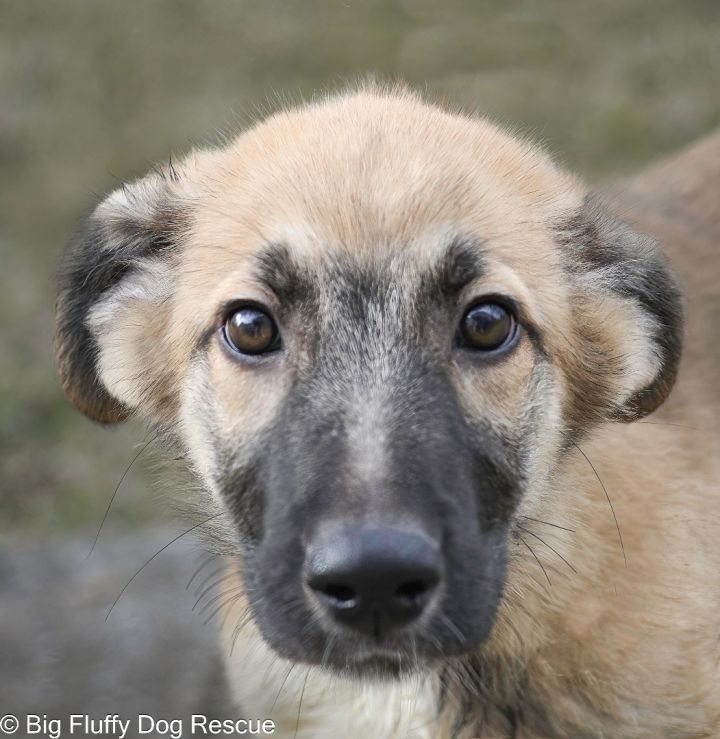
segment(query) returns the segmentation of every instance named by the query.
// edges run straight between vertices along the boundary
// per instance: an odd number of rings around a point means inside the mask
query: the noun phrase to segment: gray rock
[[[4,537],[0,545],[0,712],[18,715],[38,714],[62,720],[66,735],[69,714],[86,714],[98,718],[114,714],[131,719],[134,730],[140,712],[156,717],[187,719],[193,712],[223,719],[238,716],[226,697],[216,623],[204,624],[210,609],[203,616],[192,610],[197,597],[194,593],[221,565],[205,560],[199,547],[183,538],[162,552],[131,582],[106,621],[109,608],[131,576],[151,556],[178,533],[162,529],[124,535],[105,532],[91,557],[86,559],[92,537],[33,541],[25,537]],[[190,588],[185,589],[195,570],[206,562]],[[210,588],[204,601],[217,592]]]

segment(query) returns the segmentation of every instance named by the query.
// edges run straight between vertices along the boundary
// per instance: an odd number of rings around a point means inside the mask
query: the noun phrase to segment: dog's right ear
[[[93,420],[108,424],[120,422],[132,414],[153,385],[156,389],[162,381],[162,368],[157,366],[158,358],[142,344],[153,331],[153,322],[162,321],[161,306],[171,290],[179,245],[189,220],[188,203],[182,196],[181,175],[171,166],[167,171],[159,170],[131,185],[124,186],[105,199],[82,226],[66,249],[61,263],[56,311],[56,353],[62,385],[68,397],[76,407]]]

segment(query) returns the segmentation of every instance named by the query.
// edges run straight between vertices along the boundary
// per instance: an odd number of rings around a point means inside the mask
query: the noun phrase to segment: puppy
[[[717,246],[720,235],[720,138],[624,186],[619,202],[639,204],[631,214],[645,230],[664,236],[690,289],[691,309],[682,379],[662,419],[643,420],[665,402],[678,376],[684,325],[682,291],[655,241],[620,221],[601,200],[529,142],[511,137],[484,120],[431,106],[406,89],[363,88],[275,114],[217,150],[201,150],[107,196],[80,230],[63,257],[57,312],[57,356],[65,392],[82,413],[110,425],[137,413],[183,448],[203,489],[204,526],[226,554],[238,594],[226,615],[230,682],[246,716],[275,719],[279,736],[334,737],[707,737],[720,735],[720,503],[716,415],[719,397]]]

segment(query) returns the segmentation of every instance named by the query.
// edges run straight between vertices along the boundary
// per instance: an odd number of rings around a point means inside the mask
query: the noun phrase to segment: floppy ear
[[[645,416],[663,404],[674,384],[681,356],[684,308],[681,290],[658,245],[652,238],[635,232],[630,226],[610,215],[595,196],[588,196],[580,208],[562,229],[561,238],[569,271],[574,285],[573,303],[575,324],[574,353],[577,360],[575,371],[575,408],[607,419],[629,422]]]
[[[61,263],[56,311],[56,355],[63,388],[74,405],[93,420],[109,424],[119,422],[130,416],[150,390],[150,385],[163,382],[152,365],[153,353],[141,344],[149,342],[155,324],[160,320],[162,301],[170,294],[177,245],[187,222],[187,212],[179,205],[177,173],[172,167],[167,172],[159,171],[129,186],[124,186],[105,199],[82,226],[66,249]]]

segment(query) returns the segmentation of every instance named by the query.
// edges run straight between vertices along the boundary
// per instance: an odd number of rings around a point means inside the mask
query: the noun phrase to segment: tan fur
[[[552,580],[549,588],[536,562],[524,548],[517,548],[504,604],[492,639],[485,649],[497,667],[496,690],[511,693],[509,668],[515,662],[526,663],[531,687],[569,725],[584,725],[589,735],[611,737],[720,736],[720,682],[718,634],[720,627],[720,501],[716,405],[708,406],[708,395],[716,393],[718,374],[696,378],[697,371],[684,371],[675,395],[684,397],[660,414],[633,426],[607,425],[581,447],[595,466],[615,509],[627,559],[625,563],[615,523],[600,481],[579,451],[548,491],[541,491],[551,503],[528,501],[528,514],[573,529],[573,533],[543,527],[539,533],[574,566],[576,574],[545,546],[533,547]],[[692,262],[694,249],[683,249],[679,244],[705,239],[705,268],[717,269],[717,252],[707,251],[712,239],[685,226],[682,205],[676,202],[668,243],[678,248],[677,267],[683,272],[682,253]],[[330,700],[326,711],[299,736],[320,736],[326,725],[336,726],[334,736],[348,736],[344,721],[350,707]],[[532,235],[501,250],[503,261],[521,270],[521,261],[546,256]],[[690,314],[688,360],[715,347],[718,333],[701,335],[693,310]],[[684,176],[704,181],[702,171],[694,175],[695,161],[670,165],[654,187],[671,186]],[[555,296],[544,297],[528,276],[527,283],[547,322],[562,326]],[[667,218],[659,201],[655,214],[650,202],[644,215],[629,213],[644,226]],[[509,238],[520,230],[504,212],[495,228]],[[298,697],[290,690],[287,708],[291,715]],[[371,727],[366,725],[351,736],[371,736]],[[699,383],[693,399],[684,387],[691,382]],[[720,175],[710,190],[720,200]],[[720,162],[720,143],[709,153]],[[660,425],[666,420],[693,428]],[[663,238],[663,229],[645,228]],[[491,726],[483,736],[499,736]],[[588,713],[589,704],[605,719]],[[441,737],[440,726],[427,735]],[[540,736],[528,728],[521,736]],[[641,344],[630,340],[628,351]],[[244,685],[254,677],[243,674]],[[377,711],[385,710],[380,696]]]
[[[661,238],[689,289],[688,344],[678,386],[661,412],[634,424],[602,423],[558,465],[562,413],[577,402],[571,387],[594,392],[574,329],[578,321],[624,362],[612,391],[618,404],[651,381],[657,370],[642,317],[617,296],[595,294],[589,284],[584,311],[575,315],[552,228],[580,207],[587,190],[531,146],[513,139],[482,120],[451,114],[425,104],[409,92],[368,89],[275,115],[221,151],[194,155],[180,168],[176,189],[193,213],[169,299],[139,313],[126,300],[119,314],[110,302],[95,308],[93,319],[101,349],[100,375],[112,394],[160,423],[179,423],[199,474],[208,481],[211,462],[197,419],[211,404],[224,437],[253,438],[272,418],[291,370],[279,364],[260,373],[244,375],[214,345],[200,367],[191,350],[225,301],[255,295],[261,287],[248,282],[242,265],[264,243],[282,242],[309,264],[329,248],[369,260],[397,250],[413,263],[427,263],[445,242],[450,229],[481,235],[489,252],[490,270],[476,290],[509,292],[521,300],[531,320],[543,328],[549,354],[560,358],[547,379],[541,413],[548,431],[534,455],[530,486],[519,512],[556,525],[531,528],[545,543],[526,535],[535,556],[521,542],[513,546],[507,586],[493,635],[480,652],[493,673],[476,705],[485,738],[506,736],[507,726],[493,719],[492,703],[512,704],[520,669],[525,692],[552,714],[557,736],[574,737],[573,727],[584,727],[584,737],[720,737],[720,470],[718,436],[718,240],[720,236],[720,137],[630,182],[616,209],[638,227]],[[294,736],[300,691],[305,691],[298,738],[403,736],[442,739],[452,736],[453,709],[462,684],[450,685],[448,704],[440,717],[435,714],[436,676],[391,687],[361,687],[298,665],[283,688],[288,667],[268,651],[251,623],[235,634],[231,617],[227,641],[237,641],[228,668],[247,715],[277,718],[283,736]],[[501,367],[488,370],[481,389],[460,375],[456,379],[464,404],[498,426],[515,424],[525,410],[532,351],[526,343]],[[161,368],[148,367],[149,343],[163,346]],[[538,738],[546,735],[531,723],[520,727],[517,736]],[[147,401],[152,381],[162,384],[164,401]],[[103,318],[120,324],[121,331],[103,331]],[[150,384],[138,389],[132,379],[144,376]]]

